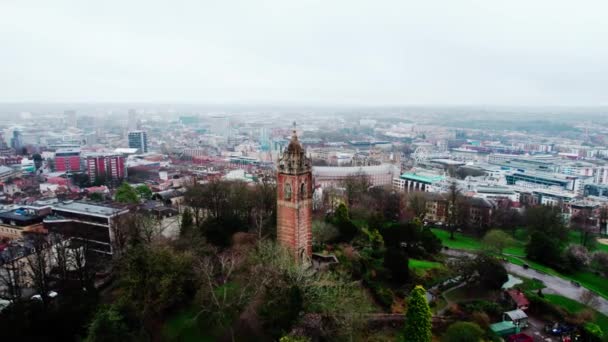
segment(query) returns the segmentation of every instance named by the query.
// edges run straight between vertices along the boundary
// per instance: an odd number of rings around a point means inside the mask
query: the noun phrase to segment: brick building
[[[277,186],[277,237],[280,244],[286,247],[300,259],[312,256],[312,163],[310,158],[306,157],[305,152],[299,141],[294,128],[291,140],[286,150],[279,158],[278,163]]]
[[[94,182],[99,179],[107,181],[114,181],[114,182],[122,180],[126,176],[125,171],[125,157],[118,155],[110,155],[99,154],[95,155],[89,155],[86,159],[86,171],[91,182]]]

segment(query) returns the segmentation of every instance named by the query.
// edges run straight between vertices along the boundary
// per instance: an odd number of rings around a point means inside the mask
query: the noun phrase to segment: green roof
[[[504,335],[516,333],[517,328],[515,324],[511,321],[505,321],[496,323],[490,325],[490,329],[495,333],[499,334],[500,335]]]
[[[400,178],[422,182],[430,184],[444,180],[445,178],[444,176],[436,175],[421,175],[414,173],[403,173]]]

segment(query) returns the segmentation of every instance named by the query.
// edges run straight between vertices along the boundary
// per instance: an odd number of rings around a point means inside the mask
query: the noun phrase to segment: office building
[[[147,135],[146,131],[141,130],[138,130],[134,131],[129,131],[128,136],[129,149],[130,148],[137,148],[139,153],[146,153],[148,152],[148,148]]]
[[[104,205],[96,205],[88,203],[68,201],[57,203],[52,205],[52,214],[44,218],[43,222],[46,229],[51,233],[57,233],[70,238],[88,243],[90,250],[101,254],[110,255],[113,253],[114,235],[112,231],[112,227],[121,216],[129,212],[127,208]]]

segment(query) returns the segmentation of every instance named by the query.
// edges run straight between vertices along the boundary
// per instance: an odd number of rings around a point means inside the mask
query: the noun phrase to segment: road
[[[536,278],[542,281],[545,285],[547,289],[543,289],[543,293],[550,294],[557,294],[576,301],[580,301],[580,297],[583,292],[588,290],[581,286],[575,286],[568,280],[555,276],[536,271],[530,268],[529,269],[525,269],[521,266],[506,262],[505,267],[509,273],[529,278]],[[474,257],[475,254],[460,250],[449,249],[441,252],[445,254],[454,257],[460,257],[465,256]],[[596,294],[599,304],[596,308],[599,312],[608,315],[608,300]]]

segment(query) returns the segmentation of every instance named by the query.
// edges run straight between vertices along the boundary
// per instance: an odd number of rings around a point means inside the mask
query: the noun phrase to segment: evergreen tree
[[[432,338],[431,323],[432,314],[426,299],[426,290],[421,285],[417,285],[412,291],[409,296],[405,322],[404,336],[408,342],[430,342]]]
[[[192,213],[189,208],[185,208],[185,209],[182,214],[181,224],[180,229],[180,236],[188,236],[192,232],[194,224],[193,217]]]

